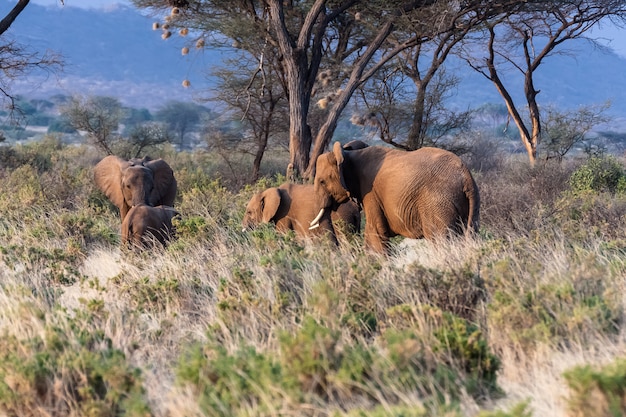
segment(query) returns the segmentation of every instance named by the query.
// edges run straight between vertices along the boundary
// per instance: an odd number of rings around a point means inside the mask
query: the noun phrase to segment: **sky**
[[[622,29],[611,25],[605,25],[599,28],[595,28],[591,33],[591,36],[597,39],[599,42],[608,46],[615,50],[615,52],[626,58],[626,29]],[[130,5],[130,0],[64,0],[66,6],[88,8],[105,8],[113,7],[118,4]],[[61,0],[31,0],[31,2],[42,5],[62,7]]]

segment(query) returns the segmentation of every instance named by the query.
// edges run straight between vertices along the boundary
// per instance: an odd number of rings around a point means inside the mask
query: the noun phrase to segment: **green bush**
[[[0,411],[15,416],[40,415],[40,410],[45,409],[52,415],[113,416],[150,416],[150,410],[144,399],[141,375],[139,369],[129,365],[123,353],[112,347],[111,340],[105,337],[90,314],[78,313],[76,317],[64,323],[45,325],[43,334],[21,338],[6,333],[0,337]]]
[[[383,334],[390,346],[392,362],[398,354],[395,365],[402,373],[412,368],[408,365],[415,360],[405,357],[407,352],[422,355],[422,366],[430,367],[440,386],[447,388],[442,391],[449,395],[458,395],[461,386],[471,395],[478,398],[488,395],[499,395],[499,388],[497,384],[497,372],[500,367],[500,361],[491,351],[480,329],[469,321],[434,307],[426,306],[414,306],[403,304],[387,310],[389,330]],[[429,352],[428,356],[423,354]]]
[[[574,171],[571,176],[569,182],[571,190],[575,193],[582,193],[588,191],[618,193],[623,194],[626,190],[626,172],[623,165],[613,156],[590,157],[587,162]]]
[[[531,411],[528,410],[528,402],[522,402],[517,404],[509,411],[504,411],[500,410],[494,411],[483,411],[478,414],[478,417],[531,417],[532,415]]]
[[[572,255],[568,262],[578,265],[578,269],[565,276],[550,277],[545,275],[546,265],[542,265],[533,260],[530,253],[520,246],[519,259],[525,259],[528,264],[520,265],[513,259],[505,258],[490,265],[485,272],[485,279],[491,298],[488,308],[488,324],[492,333],[498,335],[496,339],[505,339],[527,352],[542,344],[559,344],[573,342],[589,343],[594,341],[598,334],[607,335],[613,334],[618,330],[623,318],[621,298],[611,288],[608,278],[610,270],[604,263],[601,255],[593,253],[581,252]],[[523,280],[517,278],[520,268],[527,273]]]
[[[622,357],[598,369],[589,365],[579,366],[566,371],[563,375],[570,390],[568,401],[569,416],[576,417],[596,416],[601,417],[617,417],[626,415],[626,358]]]
[[[424,296],[425,301],[441,309],[470,320],[476,316],[478,304],[486,299],[486,293],[482,279],[474,269],[468,265],[444,271],[426,268],[415,263],[408,267],[406,273],[412,277],[416,287]]]

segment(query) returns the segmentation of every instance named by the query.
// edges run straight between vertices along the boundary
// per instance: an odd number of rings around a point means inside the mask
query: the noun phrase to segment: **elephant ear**
[[[94,168],[94,177],[96,185],[111,201],[115,205],[121,210],[125,203],[122,191],[122,171],[129,166],[128,162],[114,155],[109,155],[100,161]]]
[[[144,161],[143,165],[151,170],[153,174],[154,186],[149,198],[149,203],[154,206],[159,205],[173,206],[177,191],[177,183],[172,169],[165,161],[161,159],[145,161],[144,157]]]
[[[276,215],[280,206],[281,201],[281,197],[280,190],[275,187],[265,190],[262,194],[261,202],[262,222],[270,222]]]
[[[333,148],[333,152],[335,160],[337,165],[340,182],[342,187],[346,190],[348,190],[344,176],[344,169],[343,171],[344,163],[344,150],[339,142],[335,142]]]

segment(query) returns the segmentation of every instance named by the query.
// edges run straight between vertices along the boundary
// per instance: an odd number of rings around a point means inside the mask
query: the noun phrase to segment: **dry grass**
[[[568,416],[569,391],[562,372],[581,364],[605,364],[623,356],[626,346],[623,318],[626,287],[626,206],[621,196],[598,194],[582,203],[567,197],[567,179],[576,167],[543,167],[529,172],[520,161],[505,161],[477,176],[483,202],[480,237],[437,242],[399,240],[391,257],[365,253],[361,240],[342,237],[339,249],[325,242],[298,242],[293,235],[279,235],[269,226],[243,235],[240,231],[241,216],[252,189],[216,181],[211,167],[196,163],[211,159],[200,155],[168,154],[181,185],[177,207],[183,214],[177,240],[167,248],[136,254],[119,250],[119,214],[89,182],[94,157],[82,159],[69,170],[67,161],[87,151],[44,145],[3,152],[19,162],[0,170],[0,337],[6,341],[0,367],[0,413],[11,415],[84,415],[97,410],[102,415],[202,416],[207,415],[368,415],[484,415],[494,409],[510,410],[524,400],[533,416]],[[488,352],[498,359],[497,390],[488,384]],[[55,338],[63,334],[79,356],[75,358]],[[26,351],[41,359],[37,365],[19,357]],[[85,370],[92,366],[99,379],[89,379]],[[141,400],[127,398],[125,391],[136,392]],[[105,362],[120,352],[121,362]],[[78,383],[83,377],[91,391]]]

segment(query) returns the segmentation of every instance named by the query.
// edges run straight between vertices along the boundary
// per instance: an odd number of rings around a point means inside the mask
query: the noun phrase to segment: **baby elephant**
[[[351,201],[339,205],[337,209],[325,214],[320,220],[317,228],[310,230],[309,223],[318,213],[313,186],[309,184],[298,184],[286,183],[276,187],[269,188],[254,195],[249,202],[242,222],[244,229],[253,228],[262,223],[274,223],[277,230],[284,232],[293,229],[298,237],[307,237],[327,233],[332,241],[337,243],[333,222],[337,227],[341,222],[343,228],[352,233],[360,232],[361,217],[360,210],[357,204]]]
[[[172,219],[179,213],[171,207],[162,205],[154,207],[144,204],[139,204],[131,208],[128,212],[122,224],[122,246],[130,245],[134,247],[151,247],[154,242],[158,240],[164,247],[171,240],[174,234],[174,228],[172,224]]]

